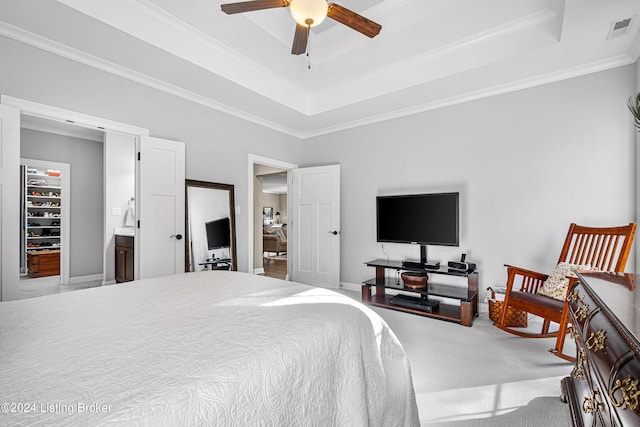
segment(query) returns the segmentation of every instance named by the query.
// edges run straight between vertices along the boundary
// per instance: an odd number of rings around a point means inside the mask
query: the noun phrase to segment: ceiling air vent
[[[608,40],[620,37],[626,35],[631,27],[634,19],[635,15],[629,18],[617,21],[612,22],[609,32],[606,39]]]

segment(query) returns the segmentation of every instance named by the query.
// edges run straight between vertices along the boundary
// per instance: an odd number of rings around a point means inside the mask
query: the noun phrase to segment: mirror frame
[[[231,235],[231,246],[230,250],[232,261],[230,271],[237,271],[236,229],[235,210],[234,185],[187,179],[185,179],[185,272],[191,272],[189,269],[190,250],[189,217],[189,206],[188,191],[190,187],[205,188],[209,189],[224,190],[229,192],[229,208]]]

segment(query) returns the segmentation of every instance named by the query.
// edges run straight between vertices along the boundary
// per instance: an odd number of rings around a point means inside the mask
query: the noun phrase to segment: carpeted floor
[[[93,287],[102,286],[102,280],[90,281],[88,282],[74,283],[66,285],[60,284],[60,276],[52,276],[37,278],[30,278],[26,276],[21,276],[20,281],[20,299],[24,299],[53,294],[68,292]]]
[[[571,425],[568,406],[560,401],[560,380],[571,372],[573,365],[554,356],[547,351],[554,343],[554,339],[526,339],[509,334],[494,327],[486,312],[486,305],[480,305],[485,312],[475,319],[472,327],[466,327],[456,324],[387,309],[372,307],[392,328],[403,345],[410,359],[415,390],[422,426],[467,427],[525,427],[530,426],[563,427]],[[575,347],[572,339],[567,339],[564,353],[575,354]],[[530,317],[530,328],[538,329],[542,323],[536,318]],[[354,292],[342,291],[358,301],[361,296]]]

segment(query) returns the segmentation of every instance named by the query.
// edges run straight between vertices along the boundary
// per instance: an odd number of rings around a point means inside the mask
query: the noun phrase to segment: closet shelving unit
[[[60,171],[43,169],[24,164],[24,181],[23,186],[24,190],[23,209],[24,214],[23,225],[23,252],[24,256],[23,265],[30,277],[38,277],[59,274],[60,270],[61,226],[62,217],[61,212],[62,179]]]

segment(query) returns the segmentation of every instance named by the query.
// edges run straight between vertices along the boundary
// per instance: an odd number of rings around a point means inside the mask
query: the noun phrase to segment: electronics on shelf
[[[465,262],[461,262],[449,261],[448,264],[449,269],[464,272],[468,271],[472,271],[476,269],[476,265],[475,263]]]
[[[394,305],[422,310],[430,313],[437,312],[439,307],[439,302],[436,300],[430,300],[425,298],[413,297],[401,294],[393,296],[389,300],[390,305]]]
[[[466,256],[466,254],[462,254],[461,259],[460,261],[450,261],[448,262],[448,266],[450,269],[463,272],[472,271],[476,269],[476,264],[474,263],[469,262],[465,262]]]
[[[431,260],[432,261],[427,261],[424,263],[420,261],[416,260],[404,260],[402,263],[404,267],[411,268],[439,269],[440,267],[440,262]]]

